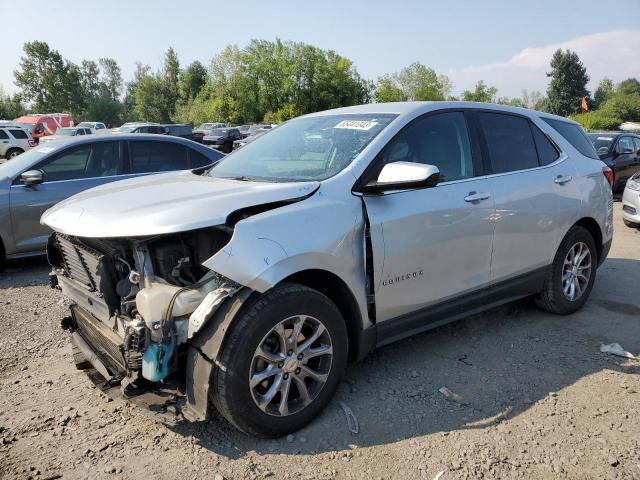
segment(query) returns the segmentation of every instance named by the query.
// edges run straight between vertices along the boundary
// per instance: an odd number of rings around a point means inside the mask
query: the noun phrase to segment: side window
[[[76,131],[76,135],[84,135],[84,129],[79,129]]]
[[[120,157],[119,146],[119,142],[115,141],[101,142],[93,144],[91,154],[86,167],[87,177],[102,177],[120,175],[124,173],[124,168],[123,163]]]
[[[58,156],[38,166],[45,173],[45,181],[50,181],[69,180],[85,178],[91,176],[87,174],[86,169],[91,150],[91,145],[83,145],[64,152]]]
[[[634,144],[636,153],[640,152],[640,138],[634,138]]]
[[[556,148],[551,142],[537,126],[531,124],[531,129],[533,133],[535,143],[540,163],[540,165],[547,165],[556,161],[559,157],[559,153]]]
[[[580,126],[576,124],[549,118],[542,117],[540,118],[552,127],[569,143],[584,156],[595,159],[599,159],[599,158],[592,143],[588,138]]]
[[[189,150],[190,160],[190,168],[196,168],[211,164],[216,160],[212,160],[201,153],[195,150]]]
[[[419,119],[410,124],[403,130],[387,145],[382,153],[382,161],[380,167],[389,163],[401,161],[435,165],[440,171],[440,181],[443,182],[472,177],[474,174],[469,137],[464,116],[462,112],[448,112],[427,116]]]
[[[479,116],[480,123],[486,142],[493,174],[528,169],[539,166],[536,148],[528,119],[507,114],[481,112]]]
[[[626,137],[621,137],[618,142],[617,149],[616,149],[618,153],[633,153],[634,151],[633,139],[630,137],[624,136]]]
[[[147,173],[189,169],[185,147],[181,145],[167,142],[130,141],[131,169],[132,173]]]
[[[9,137],[7,133],[2,129],[0,129],[0,139],[9,139]]]
[[[14,138],[23,140],[24,139],[28,139],[28,135],[23,130],[17,129],[11,129],[10,132],[12,134]]]

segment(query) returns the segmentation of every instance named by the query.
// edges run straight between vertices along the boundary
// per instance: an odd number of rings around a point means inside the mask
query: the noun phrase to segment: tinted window
[[[578,151],[585,156],[595,159],[599,158],[592,144],[582,129],[579,125],[559,120],[541,117],[542,119],[551,126]]]
[[[45,174],[45,181],[52,181],[78,179],[87,177],[86,171],[87,163],[91,152],[91,148],[88,144],[68,150],[51,160],[49,160],[43,165],[39,167]]]
[[[387,146],[382,155],[382,164],[380,168],[385,164],[401,161],[434,165],[439,168],[441,182],[473,177],[473,168],[469,138],[464,115],[458,111],[427,116],[413,122],[397,135]]]
[[[635,151],[638,152],[640,152],[640,138],[634,138]]]
[[[184,146],[172,143],[164,142],[132,141],[130,146],[132,173],[142,173],[167,171],[188,169],[189,167]]]
[[[201,153],[194,150],[190,150],[190,168],[197,168],[202,166],[209,165],[215,161],[210,159]]]
[[[621,137],[619,141],[618,140],[617,151],[619,153],[632,153],[634,150],[633,140],[632,137]]]
[[[14,138],[19,139],[28,139],[28,135],[23,130],[17,129],[11,129],[10,131]]]
[[[559,153],[556,148],[540,129],[534,125],[530,125],[532,130],[539,159],[541,165],[547,165],[552,163],[558,159]]]
[[[119,175],[124,174],[123,165],[120,160],[119,149],[119,142],[114,141],[110,142],[98,142],[93,145],[91,155],[87,164],[86,172],[88,177],[99,177]]]
[[[0,130],[0,139],[8,139],[9,137],[5,131],[1,129]]]
[[[485,137],[493,174],[528,169],[539,166],[535,144],[528,120],[524,118],[506,114],[488,113],[480,113],[479,117],[481,126]]]

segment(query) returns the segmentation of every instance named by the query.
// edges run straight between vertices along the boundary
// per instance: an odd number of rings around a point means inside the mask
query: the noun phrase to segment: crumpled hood
[[[272,183],[250,182],[201,176],[188,172],[181,172],[147,176],[115,182],[87,190],[59,203],[45,212],[40,222],[58,232],[75,236],[101,238],[118,237],[135,237],[180,232],[221,224],[225,222],[229,214],[239,209],[274,202],[291,200],[309,195],[319,187],[319,182],[291,183]]]

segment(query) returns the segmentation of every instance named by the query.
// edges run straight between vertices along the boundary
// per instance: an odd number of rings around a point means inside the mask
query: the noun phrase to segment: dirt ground
[[[600,353],[600,343],[617,342],[632,353],[640,353],[640,231],[623,226],[617,202],[615,239],[609,259],[599,270],[592,296],[583,311],[566,318],[541,312],[527,300],[452,324],[379,350],[358,365],[351,365],[335,399],[313,424],[291,436],[273,442],[248,438],[217,418],[205,424],[190,424],[168,427],[155,421],[147,412],[122,400],[110,400],[72,365],[69,338],[59,329],[59,321],[67,312],[59,293],[48,288],[46,261],[39,259],[10,263],[0,275],[0,478],[123,478],[239,479],[282,478],[432,479],[442,472],[441,480],[472,478],[593,478],[640,479],[640,361]],[[353,411],[359,423],[359,434],[350,433],[341,401]],[[462,398],[450,399],[438,391],[444,386]]]

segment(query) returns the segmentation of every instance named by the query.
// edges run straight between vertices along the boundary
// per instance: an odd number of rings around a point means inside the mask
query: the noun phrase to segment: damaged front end
[[[63,327],[71,331],[76,364],[89,363],[106,380],[105,387],[119,386],[122,393],[130,397],[169,386],[186,397],[186,405],[181,409],[188,420],[204,420],[207,416],[207,392],[212,363],[210,342],[217,342],[215,328],[221,328],[229,309],[248,297],[250,290],[201,265],[228,242],[232,232],[226,225],[187,232],[132,239],[119,238],[95,239],[55,233],[49,238],[48,255],[52,268],[52,286],[57,287],[72,300],[71,315],[63,321]],[[207,336],[199,335],[201,329],[207,329]]]

